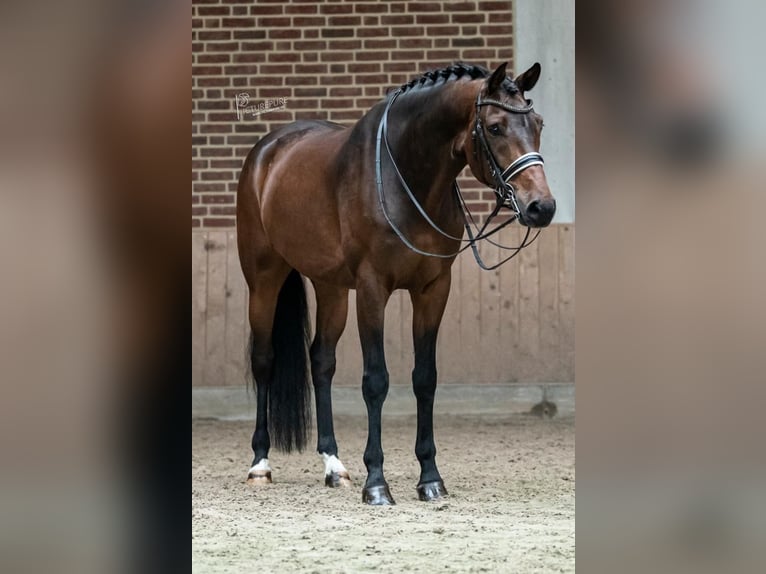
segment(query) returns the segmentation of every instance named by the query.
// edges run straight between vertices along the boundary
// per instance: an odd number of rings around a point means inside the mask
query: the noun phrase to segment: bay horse
[[[332,487],[350,485],[349,473],[339,459],[333,425],[331,385],[336,366],[336,346],[346,325],[349,290],[356,290],[357,318],[363,358],[362,392],[368,415],[368,437],[363,459],[368,472],[361,499],[371,505],[395,504],[382,470],[381,414],[389,386],[384,350],[384,309],[393,290],[408,289],[413,307],[414,368],[411,382],[417,401],[416,455],[421,469],[417,490],[420,500],[432,500],[448,495],[437,467],[433,428],[433,406],[437,382],[436,339],[450,289],[451,271],[467,222],[463,204],[455,198],[456,178],[467,163],[476,179],[496,190],[499,206],[512,208],[514,218],[529,228],[547,227],[555,213],[555,202],[546,181],[539,152],[542,120],[524,95],[536,85],[542,68],[537,63],[514,79],[506,76],[506,62],[491,73],[483,67],[459,63],[417,77],[374,105],[352,128],[325,121],[297,121],[266,134],[250,151],[241,170],[237,195],[237,236],[240,261],[249,290],[250,364],[257,396],[257,419],[252,441],[254,459],[247,478],[251,485],[272,482],[268,455],[272,443],[284,452],[305,448],[311,412],[310,398],[312,382],[316,406],[317,450],[325,462],[325,485]],[[317,302],[315,335],[311,341],[303,276],[313,283]],[[488,236],[480,231],[468,243]]]

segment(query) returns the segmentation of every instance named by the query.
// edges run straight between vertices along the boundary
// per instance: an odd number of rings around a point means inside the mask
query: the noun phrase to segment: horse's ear
[[[535,63],[527,70],[518,76],[514,81],[522,92],[526,92],[531,90],[535,86],[539,79],[541,71],[541,66],[539,63]]]
[[[505,62],[498,66],[492,74],[487,83],[487,94],[491,94],[495,92],[499,89],[503,82],[506,78],[506,68],[509,62]]]

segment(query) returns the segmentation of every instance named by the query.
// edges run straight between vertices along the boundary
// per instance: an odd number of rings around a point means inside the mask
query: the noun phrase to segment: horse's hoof
[[[344,471],[338,472],[332,472],[329,474],[325,475],[325,486],[332,488],[343,487],[351,487],[351,480],[348,472]]]
[[[362,501],[367,504],[379,506],[392,505],[396,504],[390,492],[387,484],[379,486],[365,487],[362,493]]]
[[[247,479],[246,483],[252,486],[263,485],[272,483],[271,471],[262,471],[258,472],[250,472]]]
[[[435,481],[419,484],[417,487],[418,496],[421,501],[430,501],[439,499],[448,496],[447,490],[442,480]]]

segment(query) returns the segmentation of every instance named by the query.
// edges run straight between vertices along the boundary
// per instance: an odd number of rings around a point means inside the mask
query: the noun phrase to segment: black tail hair
[[[308,355],[310,340],[310,327],[306,295],[303,279],[299,272],[292,270],[286,279],[279,293],[272,330],[273,364],[271,378],[267,385],[260,387],[268,394],[268,426],[271,444],[283,452],[302,451],[306,446],[311,418],[311,384],[309,376]],[[253,339],[251,334],[251,369],[255,374]]]

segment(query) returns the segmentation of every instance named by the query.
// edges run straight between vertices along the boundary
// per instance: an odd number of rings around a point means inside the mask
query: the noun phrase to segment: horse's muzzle
[[[539,228],[548,226],[552,220],[556,210],[556,201],[552,198],[540,200],[534,200],[529,203],[523,211],[522,223],[530,227]]]

